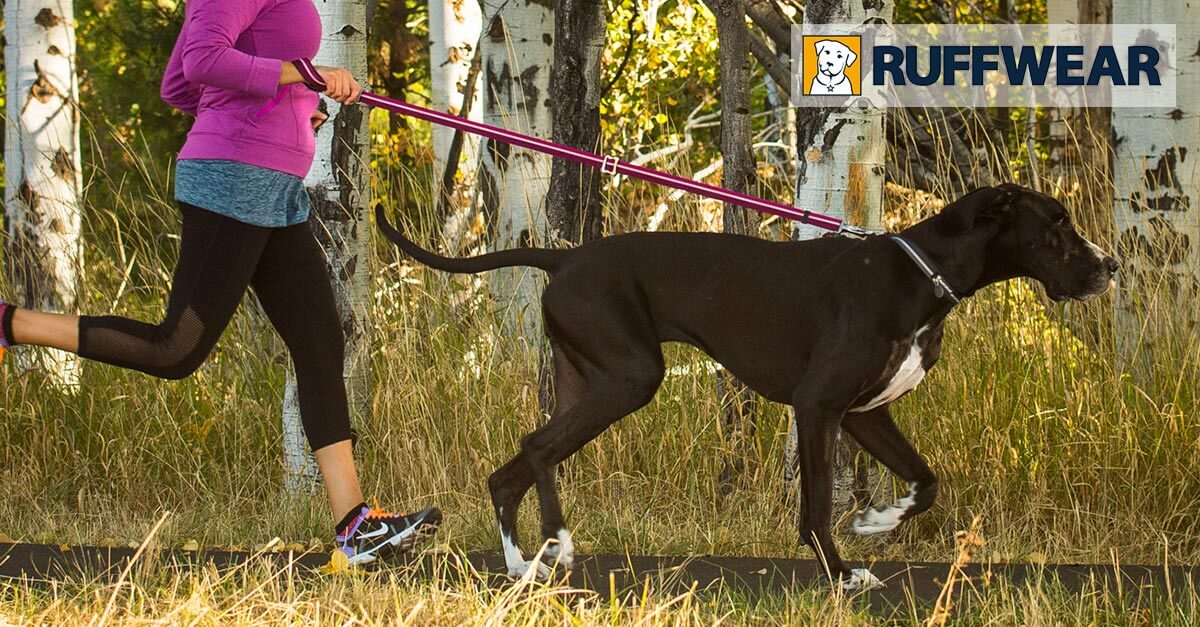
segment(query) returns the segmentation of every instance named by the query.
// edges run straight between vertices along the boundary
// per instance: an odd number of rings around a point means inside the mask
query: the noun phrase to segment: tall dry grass
[[[886,539],[840,538],[848,559],[945,559],[952,555],[954,533],[982,514],[988,539],[977,559],[1171,563],[1200,561],[1199,400],[1200,348],[1184,319],[1151,368],[1136,372],[1121,363],[1111,333],[1112,300],[1049,306],[1035,285],[1018,280],[990,288],[959,307],[949,319],[943,359],[922,386],[895,406],[898,421],[943,480],[939,504]],[[0,369],[0,534],[28,542],[125,544],[140,542],[165,509],[176,512],[157,533],[159,543],[252,548],[276,538],[304,543],[329,539],[331,522],[322,498],[285,498],[281,491],[280,410],[286,353],[250,297],[207,363],[187,381],[168,382],[88,363],[78,392],[66,395],[37,374]],[[375,262],[374,395],[372,415],[359,423],[359,459],[367,492],[398,508],[438,504],[448,516],[434,548],[458,550],[496,549],[497,543],[484,477],[516,452],[520,436],[539,425],[536,356],[495,333],[495,315],[468,282],[447,279],[407,262],[381,243]],[[689,347],[669,346],[666,355],[675,369],[654,401],[566,462],[561,481],[564,508],[581,551],[807,556],[797,539],[781,459],[788,412],[780,406],[763,409],[743,474],[725,497],[716,482],[726,450],[708,359]],[[500,611],[511,622],[643,620],[651,624],[750,620],[759,611],[801,622],[815,615],[850,624],[865,620],[856,608],[831,606],[822,594],[751,602],[704,595],[610,609],[598,602],[575,610],[574,597],[557,590],[515,601],[467,586],[412,583],[400,577],[301,584],[265,571],[246,575],[149,573],[121,594],[117,621],[166,620],[184,622],[491,622]],[[177,216],[168,199],[166,163],[146,159],[133,146],[134,174],[118,180],[98,169],[89,173],[87,310],[156,320],[162,313],[177,240]],[[1049,588],[1003,588],[981,596],[979,622],[1034,615],[1051,622],[1123,622],[1120,598]],[[0,588],[2,611],[49,624],[93,617],[106,599],[101,584],[81,580],[51,590],[20,584]],[[376,182],[378,196],[422,237],[431,237],[427,172],[399,170]],[[891,187],[889,217],[899,225],[938,209],[939,198]],[[1020,150],[992,144],[980,155],[999,171],[1024,182],[1029,166]],[[1066,188],[1061,192],[1089,235],[1111,250],[1111,228]],[[636,206],[660,198],[663,191],[634,186],[606,192],[618,215],[637,215]],[[687,198],[665,225],[711,224],[706,204]],[[1193,620],[1198,610],[1187,604],[1153,606],[1145,616]],[[521,515],[525,535],[534,536],[532,497]]]

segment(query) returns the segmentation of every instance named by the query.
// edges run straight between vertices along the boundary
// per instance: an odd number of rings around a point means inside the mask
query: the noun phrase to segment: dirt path
[[[637,594],[648,577],[659,590],[724,587],[749,597],[825,585],[815,561],[798,559],[700,556],[695,557],[594,555],[581,557],[568,583],[573,587],[596,591],[602,596]],[[1094,582],[1097,587],[1122,590],[1134,602],[1150,593],[1195,594],[1200,576],[1200,567],[1121,566],[1119,570],[1110,565],[1064,565],[994,564],[969,566],[966,573],[977,582],[999,577],[1018,585],[1038,580],[1056,581],[1068,590],[1082,590]],[[31,544],[0,544],[0,579],[24,580],[36,583],[67,579],[75,581],[117,577],[136,551],[129,548],[71,547]],[[887,586],[861,595],[863,601],[879,612],[932,604],[941,590],[950,565],[942,563],[888,563],[870,564],[871,571]],[[464,555],[433,554],[381,568],[411,569],[414,577],[429,577],[436,569],[452,579],[474,570],[494,585],[505,585],[503,556],[493,554],[471,553]],[[220,551],[189,552],[170,550],[144,556],[170,568],[193,568],[210,563],[220,570],[232,569],[255,558],[251,553]],[[281,569],[290,568],[300,577],[321,577],[317,569],[327,563],[327,553],[265,553],[258,558]]]

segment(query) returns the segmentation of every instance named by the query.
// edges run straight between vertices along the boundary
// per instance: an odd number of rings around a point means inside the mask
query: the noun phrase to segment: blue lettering
[[[1156,67],[1161,59],[1159,50],[1151,46],[1131,46],[1128,51],[1128,61],[1129,85],[1141,85],[1141,75],[1146,74],[1149,85],[1157,86],[1161,85],[1160,75]]]
[[[1103,78],[1107,77],[1114,86],[1125,86],[1125,80],[1115,52],[1112,46],[1105,45],[1098,48],[1087,82],[1087,86],[1099,86]]]
[[[929,71],[925,76],[921,75],[918,65],[918,55],[916,46],[905,46],[905,70],[912,84],[920,86],[929,86],[937,81],[941,73],[941,56],[935,53],[939,47],[932,47],[929,56]]]
[[[973,47],[971,64],[972,74],[972,84],[977,86],[985,84],[985,72],[989,70],[994,70],[998,69],[998,64],[997,60],[993,58],[999,53],[999,47],[994,45],[988,45]]]
[[[886,84],[884,74],[890,74],[893,85],[905,85],[906,81],[901,65],[905,55],[903,50],[898,47],[889,45],[880,45],[873,48],[872,81],[874,85],[881,86]]]
[[[1052,53],[1058,51],[1057,75],[1056,80],[1058,86],[1084,86],[1084,77],[1080,74],[1072,74],[1072,70],[1082,70],[1083,66],[1082,56],[1084,51],[1082,46],[1050,46]]]
[[[1053,53],[1053,47],[1048,47],[1050,54],[1040,53],[1037,49],[1027,46],[1022,46],[1018,58],[1012,46],[1006,46],[1001,49],[1009,84],[1016,85],[1031,83],[1035,85],[1044,85],[1049,71]],[[1027,75],[1031,77],[1029,81],[1025,80]]]
[[[970,66],[969,60],[959,58],[963,56],[969,55],[971,51],[969,46],[953,45],[943,48],[944,63],[943,76],[943,84],[948,86],[956,84],[956,74],[958,70],[968,70]]]

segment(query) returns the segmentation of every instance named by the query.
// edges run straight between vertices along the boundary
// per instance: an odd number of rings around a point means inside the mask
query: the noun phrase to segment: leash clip
[[[843,233],[858,238],[865,238],[869,236],[882,234],[885,231],[856,226],[843,222],[839,228],[839,233]]]
[[[615,156],[611,155],[607,155],[603,157],[600,169],[601,172],[612,176],[617,174],[617,167],[619,164],[619,159]]]

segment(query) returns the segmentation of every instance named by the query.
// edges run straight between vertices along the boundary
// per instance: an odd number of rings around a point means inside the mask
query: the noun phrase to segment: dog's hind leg
[[[590,370],[586,377],[586,386],[578,397],[562,398],[556,408],[555,415],[543,426],[522,439],[522,451],[535,479],[541,511],[543,538],[549,543],[542,557],[549,564],[556,564],[569,570],[574,565],[574,546],[564,518],[556,484],[556,466],[598,436],[612,424],[648,403],[658,389],[664,374],[661,352],[656,342],[651,352],[644,344],[620,352],[622,364],[603,371]],[[555,359],[559,366],[570,372],[574,369],[566,359]],[[631,356],[635,349],[643,354]]]
[[[895,425],[887,405],[861,414],[848,414],[841,426],[869,453],[900,478],[908,482],[910,487],[908,494],[890,506],[881,509],[868,508],[858,512],[851,524],[854,532],[861,535],[881,533],[892,530],[905,520],[929,509],[935,501],[938,485],[938,480],[926,463]]]
[[[499,528],[508,574],[513,577],[520,577],[524,575],[529,565],[525,560],[518,544],[518,536],[516,522],[519,508],[525,494],[534,483],[533,474],[522,451],[490,475],[488,483]],[[539,568],[539,576],[549,575],[549,569]]]

